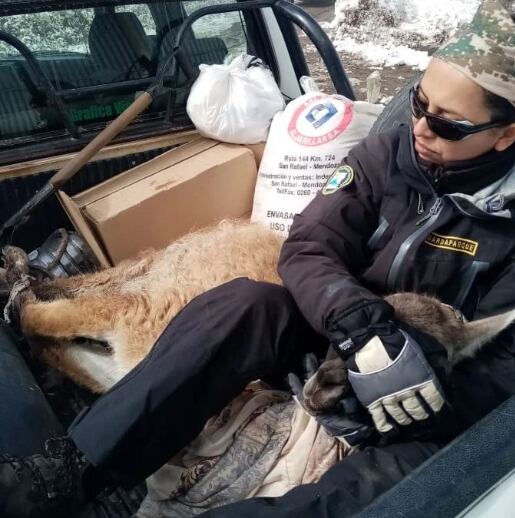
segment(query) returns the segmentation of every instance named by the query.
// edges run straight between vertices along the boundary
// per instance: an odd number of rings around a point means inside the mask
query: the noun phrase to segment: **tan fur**
[[[33,295],[24,292],[21,313],[21,330],[35,345],[34,350],[42,360],[65,373],[79,383],[96,392],[105,391],[142,360],[171,319],[193,298],[210,289],[238,277],[247,277],[254,280],[280,283],[276,268],[282,238],[259,225],[242,222],[223,222],[216,227],[188,235],[162,250],[146,252],[135,261],[125,261],[116,267],[94,273],[32,285]],[[9,247],[3,252],[8,273],[20,268],[19,248]],[[107,343],[111,354],[97,350],[92,353],[91,348],[72,343],[79,337]]]
[[[281,284],[276,268],[282,238],[258,225],[241,222],[223,222],[216,227],[188,235],[162,250],[145,252],[137,259],[100,272],[34,284],[19,297],[22,331],[29,339],[35,354],[48,364],[60,370],[79,383],[96,392],[105,392],[143,359],[168,323],[193,298],[210,289],[238,277]],[[455,310],[432,297],[410,293],[402,293],[385,297],[395,308],[397,318],[433,336],[448,349],[450,362],[469,356],[514,320],[515,311],[480,321],[466,323]],[[318,374],[306,386],[305,397],[314,410],[332,405],[346,387],[343,361],[336,359],[322,366]],[[20,275],[27,272],[27,257],[22,250],[8,246],[3,252],[6,270],[0,269],[0,290],[9,288]],[[79,338],[89,340],[86,344],[78,343]],[[99,347],[98,342],[107,343],[107,348]]]
[[[461,313],[452,307],[443,303],[435,297],[413,293],[395,293],[384,298],[395,308],[395,319],[405,322],[411,326],[432,336],[442,345],[446,348],[451,366],[466,358],[471,357],[484,345],[488,343],[496,336],[515,321],[515,309],[502,314],[468,322]]]

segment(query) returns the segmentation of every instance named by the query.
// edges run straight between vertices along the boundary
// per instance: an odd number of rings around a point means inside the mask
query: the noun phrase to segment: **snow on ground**
[[[421,70],[425,69],[429,60],[429,54],[461,25],[470,22],[481,0],[336,0],[334,20],[325,26],[339,51],[359,56],[375,65],[382,66],[406,65]]]

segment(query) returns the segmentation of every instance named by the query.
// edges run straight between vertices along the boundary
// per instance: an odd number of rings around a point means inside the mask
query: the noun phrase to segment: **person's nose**
[[[430,129],[427,123],[426,117],[422,117],[418,119],[413,118],[413,130],[415,137],[427,139],[431,139],[436,137],[435,133]]]

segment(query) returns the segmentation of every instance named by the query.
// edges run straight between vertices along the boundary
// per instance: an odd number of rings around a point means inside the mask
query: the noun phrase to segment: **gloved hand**
[[[372,417],[377,430],[382,433],[386,433],[394,429],[392,422],[402,426],[408,425],[415,421],[422,421],[441,410],[445,402],[442,388],[433,370],[425,358],[419,345],[414,338],[403,330],[392,326],[385,326],[381,331],[347,359],[348,379],[358,399],[368,410]]]
[[[357,399],[352,396],[343,397],[336,406],[330,410],[324,412],[314,413],[305,406],[303,392],[305,383],[294,373],[289,373],[287,380],[297,402],[306,412],[314,417],[321,426],[331,435],[337,437],[349,447],[357,446],[371,436],[374,432],[374,428],[370,425],[368,416],[362,412],[362,407]],[[303,375],[306,381],[314,375],[318,366],[318,362],[314,354],[309,354],[304,356],[304,371]]]

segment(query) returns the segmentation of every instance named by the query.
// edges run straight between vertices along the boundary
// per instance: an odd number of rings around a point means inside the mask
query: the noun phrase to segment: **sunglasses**
[[[500,127],[507,124],[504,122],[492,122],[475,125],[467,121],[453,121],[427,112],[428,104],[420,99],[418,93],[420,85],[416,84],[409,90],[409,97],[412,114],[417,119],[425,117],[428,126],[437,136],[450,141],[457,141],[462,140],[476,133],[492,128]]]

